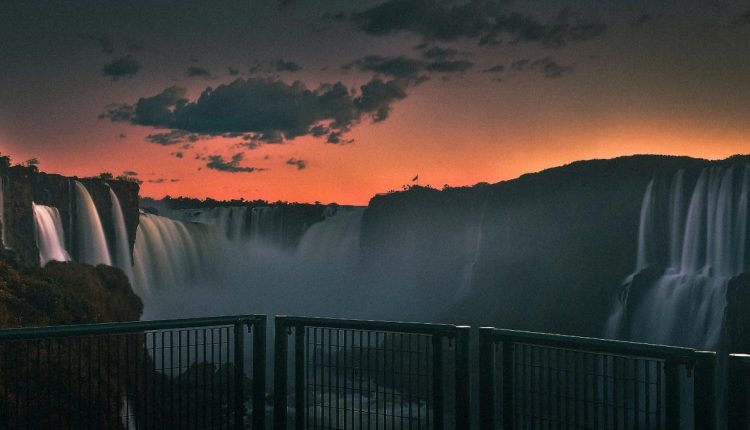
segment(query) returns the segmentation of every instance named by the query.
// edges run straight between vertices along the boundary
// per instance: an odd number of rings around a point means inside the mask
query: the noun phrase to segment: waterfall
[[[100,218],[98,212],[90,195],[84,185],[78,181],[74,181],[76,195],[77,219],[78,260],[82,262],[94,265],[99,264],[112,265],[110,254]]]
[[[174,213],[180,220],[217,226],[226,238],[231,241],[240,241],[248,237],[250,233],[247,228],[249,207],[245,206],[238,207],[217,207],[206,209],[187,209],[174,211]]]
[[[63,226],[60,214],[57,208],[32,203],[35,225],[35,235],[36,243],[39,249],[41,266],[43,266],[48,262],[53,260],[58,261],[70,261],[70,257],[64,245],[64,237]]]
[[[114,253],[115,266],[124,271],[131,281],[134,279],[133,276],[129,239],[122,209],[119,199],[112,189],[108,187],[110,197],[112,218],[114,223],[115,240]]]
[[[134,249],[134,272],[135,284],[142,294],[151,295],[159,289],[175,289],[182,286],[190,286],[210,273],[211,268],[222,262],[222,258],[213,258],[219,251],[216,229],[204,225],[178,221],[155,215],[141,213]]]
[[[659,197],[654,193],[654,180],[650,183],[645,192],[641,214],[641,224],[638,242],[638,262],[634,273],[627,283],[646,282],[633,279],[652,261],[655,252],[667,255],[661,275],[649,285],[639,285],[634,293],[635,285],[625,285],[628,292],[615,309],[607,328],[607,336],[621,336],[640,341],[716,349],[720,343],[728,282],[733,277],[747,270],[748,202],[750,191],[750,164],[742,168],[717,166],[703,169],[693,187],[686,214],[684,212],[683,196],[685,184],[684,172],[678,172],[672,177],[667,212],[664,216],[653,209]],[[662,222],[669,236],[666,244],[659,240],[654,232]]]
[[[305,233],[297,248],[296,253],[298,257],[333,264],[346,264],[356,258],[359,247],[359,242],[361,219],[364,208],[344,208],[338,207],[328,212],[324,221],[312,225]]]

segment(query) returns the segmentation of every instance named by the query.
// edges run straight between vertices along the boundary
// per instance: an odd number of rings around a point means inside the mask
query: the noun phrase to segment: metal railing
[[[265,410],[265,333],[266,317],[261,315],[97,324],[0,330],[0,421],[6,429],[245,429],[246,402],[251,398],[252,429],[263,429]],[[252,382],[246,376],[246,332],[252,332]]]
[[[728,429],[739,430],[750,429],[750,355],[746,354],[730,354],[729,359],[728,396]]]
[[[687,379],[692,379],[693,415],[690,420],[696,429],[715,429],[715,353],[676,347],[488,328],[481,328],[479,336],[479,409],[481,430],[501,428],[505,430],[548,428],[587,429],[659,429],[676,430],[686,425],[681,418],[680,404]]]
[[[464,429],[469,425],[469,377],[468,372],[469,328],[444,324],[428,324],[277,316],[275,322],[274,429],[282,430],[293,424],[296,429],[442,429],[449,427]],[[446,385],[452,385],[453,390],[446,389]]]

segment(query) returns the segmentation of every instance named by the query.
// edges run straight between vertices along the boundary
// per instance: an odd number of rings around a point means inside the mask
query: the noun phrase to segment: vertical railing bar
[[[303,430],[305,426],[305,416],[304,412],[306,407],[305,402],[305,392],[306,388],[304,367],[305,363],[305,327],[302,325],[294,325],[294,340],[295,344],[294,349],[295,389],[295,421],[297,430]]]
[[[274,430],[286,430],[287,408],[287,363],[288,359],[287,322],[287,318],[283,316],[277,316],[275,320],[274,363]]]
[[[266,340],[267,324],[266,317],[264,316],[253,321],[252,330],[253,361],[252,365],[253,383],[253,414],[252,418],[253,422],[253,430],[265,430],[265,406],[266,384]]]
[[[514,358],[515,343],[508,341],[502,341],[502,401],[503,405],[502,408],[503,430],[515,430],[514,424],[515,412],[514,407],[515,403],[514,398],[514,380],[515,356]]]
[[[666,430],[679,430],[680,409],[679,388],[679,368],[677,362],[671,359],[667,359],[664,364],[665,382],[665,403],[666,425]]]
[[[358,385],[359,391],[358,390],[359,406],[359,430],[363,429],[363,417],[364,413],[363,406],[363,383],[365,370],[363,358],[364,347],[363,336],[363,331],[359,329],[358,333],[359,341],[359,348],[358,353],[359,357],[358,361],[359,377]]]
[[[695,351],[694,382],[694,397],[693,402],[695,430],[710,430],[716,426],[716,409],[715,405],[716,399],[715,391],[716,371],[716,353],[709,351]],[[730,379],[732,384],[737,383],[736,379]]]
[[[471,393],[470,386],[469,361],[469,346],[470,327],[466,326],[459,326],[456,333],[455,348],[454,370],[455,376],[455,404],[456,428],[470,428],[470,407],[471,401],[470,397]]]
[[[438,334],[432,334],[432,341],[433,367],[432,377],[433,381],[433,421],[435,430],[441,430],[444,428],[443,391],[443,365],[442,336]]]

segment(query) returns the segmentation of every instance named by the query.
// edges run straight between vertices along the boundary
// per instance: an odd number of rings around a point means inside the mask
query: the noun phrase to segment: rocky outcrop
[[[750,161],[750,157],[735,157],[720,161],[661,156],[634,156],[614,159],[579,162],[499,183],[441,190],[413,186],[408,191],[375,196],[363,216],[361,244],[364,263],[371,276],[388,276],[394,286],[391,292],[393,305],[408,313],[424,309],[440,309],[444,319],[462,323],[489,324],[511,328],[598,336],[612,309],[612,301],[620,286],[635,267],[640,210],[646,185],[655,177],[669,177],[681,169],[685,169],[686,181],[695,180],[702,168],[713,165],[743,164]]]
[[[75,260],[79,246],[75,232],[76,226],[76,201],[73,180],[80,180],[90,193],[99,213],[108,243],[114,243],[115,232],[112,220],[112,208],[109,192],[110,187],[118,197],[122,206],[131,250],[132,251],[135,240],[139,217],[138,195],[139,186],[136,182],[112,179],[67,177],[60,175],[40,172],[33,166],[11,166],[7,163],[0,163],[0,175],[3,186],[4,213],[1,221],[5,223],[2,257],[20,267],[34,267],[39,265],[39,254],[35,240],[32,202],[57,208],[60,213],[65,233],[65,241],[69,251]]]

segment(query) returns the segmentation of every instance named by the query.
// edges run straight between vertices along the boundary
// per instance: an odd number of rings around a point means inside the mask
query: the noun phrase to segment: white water
[[[112,265],[110,254],[98,212],[90,195],[84,185],[78,181],[74,181],[76,196],[77,218],[78,260],[82,262],[94,265],[99,264]]]
[[[340,208],[325,219],[307,229],[296,248],[290,249],[266,241],[271,235],[261,234],[254,239],[252,232],[247,240],[237,240],[234,234],[227,235],[227,226],[235,225],[232,216],[220,216],[222,211],[238,214],[238,208],[218,208],[210,211],[195,211],[190,218],[206,220],[212,224],[182,221],[141,213],[134,253],[135,287],[138,294],[145,298],[144,318],[181,317],[220,313],[290,313],[341,316],[354,316],[358,310],[341,303],[355,303],[346,296],[362,293],[355,281],[359,243],[359,227],[363,209]],[[267,227],[280,228],[269,220],[270,210],[250,211],[249,215],[263,216]],[[358,303],[364,309],[368,308],[366,303]]]
[[[63,226],[60,214],[57,208],[32,203],[35,223],[35,235],[36,243],[39,249],[41,266],[45,266],[48,261],[70,261],[70,256],[65,247]]]
[[[130,280],[134,280],[131,257],[130,247],[127,230],[121,205],[117,196],[110,187],[109,192],[111,203],[111,210],[114,227],[115,236],[114,257],[115,266],[123,270]]]
[[[647,188],[644,196],[639,237],[637,267],[633,276],[649,265],[664,262],[663,275],[647,289],[638,303],[628,303],[629,298],[627,292],[617,306],[608,323],[606,335],[612,338],[624,333],[628,338],[639,341],[716,349],[720,343],[728,280],[748,269],[747,256],[748,201],[750,190],[750,165],[739,169],[718,167],[704,169],[691,190],[685,190],[684,172],[679,172],[672,177],[666,214],[656,214],[653,209],[663,196],[657,195],[653,180]],[[659,231],[659,223],[666,223],[667,240],[659,240],[655,232]],[[686,213],[683,200],[686,191],[692,191]]]

